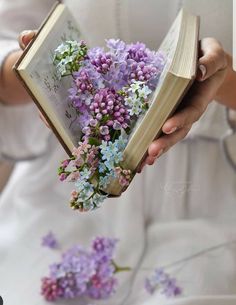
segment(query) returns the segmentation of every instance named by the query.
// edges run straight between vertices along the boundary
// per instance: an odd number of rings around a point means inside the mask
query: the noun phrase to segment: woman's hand
[[[15,63],[21,55],[23,50],[29,43],[32,40],[36,33],[36,31],[23,31],[19,37],[19,43],[21,50],[18,50],[9,54],[4,63],[0,77],[0,100],[5,104],[12,105],[16,105],[24,103],[31,101],[31,99],[16,76],[12,68]]]
[[[162,128],[164,135],[151,143],[148,150],[148,156],[140,168],[139,173],[145,164],[152,165],[158,157],[159,157],[187,135],[191,128],[194,122],[198,121],[199,119],[205,111],[208,105],[216,96],[218,90],[224,82],[227,72],[228,63],[226,54],[219,42],[212,38],[206,38],[201,41],[200,49],[201,55],[199,59],[197,79],[190,91],[185,97],[182,104],[181,110],[177,111],[173,116],[166,121]]]

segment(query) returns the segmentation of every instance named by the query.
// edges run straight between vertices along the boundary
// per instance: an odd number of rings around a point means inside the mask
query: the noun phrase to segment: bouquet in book
[[[71,77],[71,87],[68,93],[68,97],[77,114],[76,126],[81,134],[80,141],[73,151],[72,156],[61,162],[59,169],[59,177],[61,181],[74,182],[75,188],[72,192],[70,202],[71,208],[83,211],[92,210],[100,206],[107,196],[104,191],[112,179],[116,178],[124,188],[128,186],[134,174],[129,169],[122,166],[122,156],[130,135],[134,129],[137,121],[148,110],[152,93],[156,87],[165,63],[165,59],[162,53],[149,50],[143,43],[127,44],[120,40],[111,39],[106,41],[107,51],[99,47],[89,49],[84,41],[66,41],[57,47],[54,53],[54,63],[59,78]]]

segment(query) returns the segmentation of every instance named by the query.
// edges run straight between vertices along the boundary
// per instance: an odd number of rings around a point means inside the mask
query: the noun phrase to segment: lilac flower
[[[120,167],[116,167],[115,170],[117,176],[119,180],[120,185],[126,187],[124,186],[128,186],[131,180],[132,176],[132,174],[130,170],[123,169]]]
[[[150,88],[143,83],[145,82],[136,81],[135,82],[131,84],[129,88],[127,90],[127,96],[125,99],[125,104],[129,107],[128,111],[131,117],[132,116],[138,116],[141,114],[145,113],[148,107],[148,99],[149,95],[153,92],[149,89]]]
[[[90,251],[83,248],[79,245],[73,247],[64,253],[62,256],[61,262],[54,264],[50,266],[50,276],[42,278],[42,283],[41,292],[47,301],[55,301],[61,299],[73,299],[79,297],[89,297],[93,299],[106,299],[110,297],[115,293],[118,283],[117,279],[114,276],[114,267],[113,262],[115,247],[117,240],[109,238],[99,237],[94,240]]]
[[[126,108],[124,104],[124,100],[122,96],[118,95],[115,91],[107,88],[104,89],[101,89],[97,91],[89,107],[91,115],[96,119],[100,128],[99,132],[101,133],[97,134],[97,129],[93,128],[94,132],[94,136],[99,136],[107,141],[110,141],[114,126],[119,124],[120,129],[125,128],[130,124],[130,117]],[[104,123],[104,117],[107,118]]]
[[[54,62],[59,78],[70,74],[79,69],[80,65],[80,61],[86,58],[87,51],[87,47],[85,43],[83,41],[79,42],[73,41],[66,41],[59,45],[58,47],[54,52]]]
[[[62,288],[58,285],[57,281],[52,279],[48,277],[43,277],[42,280],[41,293],[47,301],[53,302],[56,301],[62,297],[64,292]]]
[[[88,55],[91,63],[95,68],[95,69],[98,73],[105,74],[108,72],[112,64],[112,56],[110,53],[106,53],[102,50],[104,49],[97,49],[97,47],[95,53],[93,49],[91,49],[88,53]]]
[[[118,39],[117,40],[115,39],[108,39],[107,41],[106,39],[106,44],[108,48],[109,48],[111,52],[117,55],[117,54],[120,55],[124,53],[125,53],[126,49],[126,44],[122,41]]]
[[[58,171],[60,181],[75,182],[75,189],[71,196],[70,204],[72,208],[81,211],[93,210],[99,206],[106,197],[102,192],[113,178],[118,178],[120,184],[124,187],[128,186],[132,178],[132,174],[129,170],[122,168],[122,163],[123,154],[127,141],[122,139],[131,133],[136,121],[140,115],[144,114],[149,107],[150,96],[157,84],[165,63],[165,58],[162,53],[149,50],[142,42],[127,44],[121,40],[109,39],[106,43],[108,50],[98,47],[87,49],[85,42],[67,41],[55,49],[54,64],[60,76],[70,75],[73,83],[68,91],[69,104],[74,107],[77,115],[73,130],[78,125],[81,141],[78,146],[73,152],[73,156],[62,163]]]
[[[182,289],[176,285],[176,280],[170,278],[166,283],[165,287],[162,293],[166,296],[169,297],[174,297],[178,296],[182,293]]]
[[[181,294],[182,293],[182,289],[176,284],[176,280],[175,279],[170,277],[163,269],[156,269],[153,275],[149,278],[145,279],[145,288],[148,293],[152,294],[157,291],[158,291],[162,294],[163,294],[167,297],[175,297]]]
[[[101,237],[96,237],[92,242],[91,246],[93,251],[93,252],[98,260],[103,262],[111,260],[113,257],[115,248],[118,241],[118,239],[114,239]]]
[[[55,236],[52,232],[49,232],[49,233],[44,236],[43,235],[42,242],[42,246],[47,247],[53,249],[57,249],[59,246],[59,244]]]

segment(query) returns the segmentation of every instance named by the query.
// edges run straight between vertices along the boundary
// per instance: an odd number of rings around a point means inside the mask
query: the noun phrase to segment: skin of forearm
[[[232,68],[232,58],[228,53],[227,55],[228,66],[227,69],[227,73],[223,83],[218,90],[215,99],[220,103],[228,107],[236,110],[236,73]]]
[[[18,50],[10,54],[6,59],[3,66],[2,71],[0,78],[0,96],[1,102],[2,102],[8,105],[16,105],[29,102],[31,101],[31,99],[22,85],[22,84],[18,79],[15,74],[15,73],[12,69],[12,68],[21,54],[22,54],[22,50]]]

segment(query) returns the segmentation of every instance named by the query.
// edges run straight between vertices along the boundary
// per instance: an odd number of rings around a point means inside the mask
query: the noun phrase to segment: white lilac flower
[[[130,85],[130,86],[126,91],[128,95],[125,99],[125,104],[129,107],[128,111],[131,116],[138,116],[146,111],[147,102],[149,96],[152,92],[149,87],[144,84],[143,82],[139,81],[135,81],[134,83]]]
[[[133,93],[135,93],[141,89],[144,84],[144,82],[140,81],[135,81],[129,86],[131,87],[127,90]]]
[[[67,53],[69,53],[70,49],[69,44],[61,43],[63,44],[61,44],[56,48],[54,52],[55,56],[55,59],[57,55],[61,55]]]
[[[99,162],[98,167],[99,173],[104,173],[106,171],[106,167],[104,163],[105,162]]]
[[[109,196],[107,195],[95,194],[93,197],[93,203],[96,207],[100,207],[100,206],[104,200]]]
[[[70,75],[78,70],[80,66],[79,62],[84,59],[87,53],[87,47],[83,41],[79,42],[75,41],[66,41],[60,45],[54,52],[54,57],[53,61],[57,71],[57,75],[62,77],[68,75]]]
[[[83,169],[80,173],[80,179],[83,180],[88,180],[89,179],[91,175],[91,171],[87,168]]]

